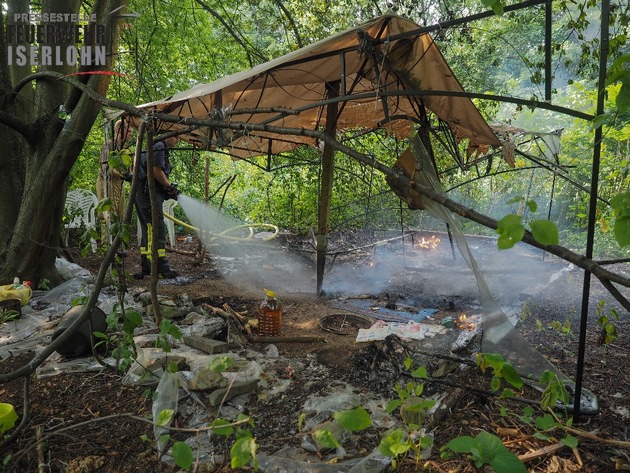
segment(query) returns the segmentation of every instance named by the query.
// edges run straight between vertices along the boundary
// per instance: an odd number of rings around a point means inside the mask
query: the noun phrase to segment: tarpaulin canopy
[[[429,33],[413,34],[421,28],[416,23],[396,15],[385,15],[358,26],[245,71],[205,84],[200,84],[162,100],[142,105],[143,109],[176,116],[311,130],[323,130],[326,125],[325,107],[336,100],[339,104],[336,125],[337,131],[386,129],[400,137],[408,137],[413,123],[421,122],[429,111],[448,124],[458,139],[467,138],[473,146],[497,146],[501,144],[469,98],[451,94],[464,91]],[[181,138],[204,149],[223,148],[236,158],[281,154],[302,145],[317,145],[313,138],[291,134],[256,131],[219,133],[210,127],[194,127],[157,120],[157,132],[178,131]]]

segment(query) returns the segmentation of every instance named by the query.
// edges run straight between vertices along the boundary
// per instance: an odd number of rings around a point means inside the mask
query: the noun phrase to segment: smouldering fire
[[[464,330],[474,330],[475,328],[475,323],[471,320],[473,317],[469,319],[466,314],[462,312],[456,320],[456,326],[461,329]]]
[[[441,241],[440,238],[439,238],[434,235],[433,235],[428,239],[424,237],[423,236],[417,245],[418,248],[427,249],[436,249],[438,245]]]

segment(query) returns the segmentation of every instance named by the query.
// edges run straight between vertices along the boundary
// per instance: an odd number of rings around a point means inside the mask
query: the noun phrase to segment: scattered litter
[[[342,309],[369,317],[390,322],[402,322],[404,323],[409,321],[420,322],[426,318],[438,312],[438,309],[432,308],[417,308],[409,306],[403,306],[407,310],[395,309],[391,309],[379,304],[379,302],[372,299],[350,299],[342,301],[334,301],[330,303],[331,307]]]
[[[404,339],[422,340],[425,338],[430,338],[436,335],[445,333],[447,329],[445,327],[429,324],[424,324],[410,321],[405,324],[394,322],[387,323],[379,320],[373,326],[368,329],[360,329],[355,342],[364,342],[382,340],[389,335],[394,334]]]

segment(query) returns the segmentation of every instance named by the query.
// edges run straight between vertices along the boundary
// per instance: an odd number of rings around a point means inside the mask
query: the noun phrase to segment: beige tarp
[[[449,124],[458,138],[468,138],[472,144],[482,146],[501,146],[499,141],[469,99],[464,97],[422,94],[422,91],[464,91],[429,34],[395,38],[399,34],[419,30],[419,25],[396,15],[386,15],[253,68],[206,84],[199,84],[188,90],[140,107],[172,115],[205,119],[216,118],[216,108],[226,111],[225,120],[313,130],[325,128],[327,85],[340,80],[338,130],[386,128],[400,137],[408,137],[413,121],[425,115],[424,107]],[[183,134],[181,138],[205,148],[222,146],[234,156],[243,158],[289,151],[302,144],[316,145],[310,137],[275,134],[267,132],[252,132],[224,135],[222,141],[214,131],[200,128]],[[157,131],[185,130],[184,126],[159,121]],[[252,113],[253,109],[265,109],[265,113]]]

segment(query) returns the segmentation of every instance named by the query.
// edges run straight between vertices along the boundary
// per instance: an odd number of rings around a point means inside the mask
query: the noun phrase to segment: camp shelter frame
[[[201,84],[164,100],[140,106],[155,119],[157,132],[175,134],[204,149],[227,147],[233,156],[241,159],[248,156],[281,154],[302,145],[317,146],[318,142],[302,130],[324,129],[330,137],[354,122],[342,114],[351,111],[356,119],[368,104],[380,103],[377,120],[372,113],[372,129],[386,128],[396,135],[411,131],[406,119],[414,117],[426,124],[426,114],[420,112],[426,107],[452,128],[459,137],[466,137],[475,146],[501,146],[469,100],[474,98],[512,103],[550,110],[586,120],[594,119],[593,115],[552,104],[551,74],[552,56],[551,42],[552,0],[533,0],[505,7],[505,11],[514,11],[540,5],[545,6],[545,103],[517,98],[465,92],[456,80],[439,86],[413,76],[413,71],[399,67],[409,63],[409,53],[421,43],[417,38],[427,38],[431,47],[429,32],[462,24],[494,15],[490,11],[429,27],[421,28],[394,16],[382,17],[369,23],[374,29],[358,27],[249,70],[209,84]],[[304,89],[304,84],[310,84],[294,69],[281,87],[285,97],[295,97],[305,94],[305,103],[292,107],[277,94],[271,102],[255,92],[262,86],[279,80],[273,69],[285,64],[295,67],[308,60],[314,61],[310,73],[317,72],[325,90]],[[594,140],[586,250],[585,257],[592,260],[602,131],[601,125],[596,128]],[[580,397],[583,373],[591,271],[585,269],[580,325],[578,363],[576,373],[575,415],[579,415]],[[601,5],[602,15],[597,110],[595,117],[603,113],[607,58],[610,10],[609,0],[604,0]],[[377,33],[383,19],[405,25],[396,32]],[[353,63],[354,68],[348,68],[348,58],[353,51],[366,66],[371,57],[371,69],[359,66],[359,62]],[[237,82],[245,84],[235,105],[229,96]],[[319,74],[324,63],[329,65],[336,61],[335,73]],[[296,129],[294,136],[275,133],[273,127],[278,124],[285,130]],[[334,51],[326,49],[332,40],[349,44]],[[231,122],[238,114],[247,116],[240,127]],[[379,53],[378,47],[388,47],[395,43],[398,47],[385,54]],[[325,216],[325,204],[320,204],[320,224],[324,224]],[[203,127],[204,119],[213,120],[220,125]],[[370,74],[373,81],[368,87],[362,80]],[[330,173],[330,163],[326,163],[325,175]],[[308,125],[300,124],[300,120],[311,119]],[[324,141],[324,156],[327,152],[328,142]],[[324,198],[329,191],[328,187],[321,192]],[[388,89],[391,84],[404,87]],[[439,66],[450,70],[445,62]],[[317,229],[324,234],[324,225]]]

